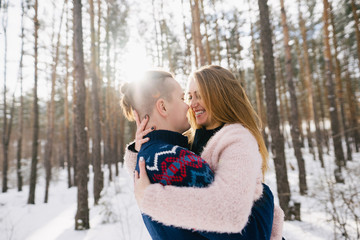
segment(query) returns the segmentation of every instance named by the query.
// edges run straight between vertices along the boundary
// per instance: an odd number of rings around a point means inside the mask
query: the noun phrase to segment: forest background
[[[58,182],[66,182],[68,191],[76,195],[77,209],[73,217],[74,229],[81,230],[90,228],[89,210],[101,205],[110,213],[109,190],[119,180],[125,187],[122,165],[125,145],[133,139],[136,126],[125,120],[119,107],[120,87],[123,82],[136,80],[145,69],[159,66],[174,73],[177,79],[185,89],[187,77],[193,70],[208,64],[220,65],[232,71],[245,89],[263,124],[263,135],[270,153],[271,170],[266,178],[275,194],[276,200],[285,212],[287,223],[307,221],[310,215],[306,202],[316,198],[325,223],[331,223],[331,236],[335,239],[360,239],[359,155],[360,139],[359,133],[360,65],[360,3],[356,0],[305,0],[289,1],[281,0],[235,1],[203,0],[175,1],[103,0],[73,1],[1,0],[0,68],[3,82],[0,100],[1,165],[0,222],[5,222],[10,213],[10,203],[19,192],[27,205],[51,204],[51,191],[58,191]],[[14,223],[10,229],[5,226],[6,236],[15,236]]]

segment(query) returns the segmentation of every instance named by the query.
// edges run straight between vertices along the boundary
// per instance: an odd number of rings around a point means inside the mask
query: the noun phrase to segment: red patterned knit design
[[[204,161],[202,158],[185,149],[180,149],[177,156],[167,156],[161,163],[161,173],[153,175],[153,181],[161,183],[163,185],[173,185],[180,182],[191,182],[186,180],[187,177],[190,181],[192,169],[196,169],[197,172],[202,170]]]

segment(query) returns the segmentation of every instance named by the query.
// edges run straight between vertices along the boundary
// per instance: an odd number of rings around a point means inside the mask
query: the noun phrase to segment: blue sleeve
[[[148,164],[148,161],[146,161],[147,167],[147,173],[149,178],[152,183],[159,183],[163,185],[169,185],[191,187],[205,187],[214,181],[214,174],[209,165],[206,161],[199,156],[190,151],[186,149],[181,147],[177,147],[174,153],[161,155],[156,158],[156,169],[151,169]],[[152,164],[155,161],[151,161]]]

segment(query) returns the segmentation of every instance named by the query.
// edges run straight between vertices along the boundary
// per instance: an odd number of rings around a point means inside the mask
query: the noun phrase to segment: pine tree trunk
[[[118,110],[118,105],[114,104],[117,102],[119,102],[115,95],[114,98],[112,102],[113,116],[114,116],[112,120],[113,120],[112,129],[112,137],[113,141],[112,150],[113,160],[115,167],[115,176],[119,176],[118,159],[118,120],[120,112]]]
[[[360,138],[358,129],[357,118],[358,114],[357,116],[356,101],[356,99],[353,92],[353,89],[351,81],[350,76],[349,70],[347,68],[346,77],[347,99],[349,107],[350,116],[351,124],[351,131],[353,136],[352,136],[354,143],[356,151],[357,152],[359,152]]]
[[[96,206],[100,198],[100,194],[102,190],[103,186],[103,173],[101,167],[101,136],[100,113],[100,108],[98,92],[99,91],[98,82],[97,70],[98,66],[96,60],[95,34],[94,21],[94,5],[93,0],[89,0],[90,9],[90,13],[91,47],[91,63],[92,95],[92,114],[93,126],[92,157],[93,161],[94,181],[93,187],[94,197],[94,202]]]
[[[315,82],[316,86],[317,98],[316,100],[319,104],[321,123],[322,121],[321,134],[321,138],[323,141],[323,146],[324,144],[327,150],[327,154],[329,154],[329,143],[328,138],[326,132],[327,132],[325,122],[325,112],[323,104],[324,104],[323,97],[322,93],[320,85],[320,79],[319,79]],[[325,133],[325,137],[324,135]]]
[[[3,177],[2,191],[3,193],[7,192],[8,188],[7,184],[7,180],[8,164],[8,143],[7,143],[5,135],[6,135],[6,129],[8,128],[4,128],[8,125],[4,124],[3,141]],[[4,111],[5,113],[6,109],[4,106]],[[5,119],[7,117],[3,118]],[[5,116],[7,115],[3,115]],[[5,100],[4,101],[5,103]],[[5,120],[4,121],[5,123]]]
[[[283,90],[282,94],[284,98],[284,103],[286,119],[286,123],[285,121],[284,124],[285,127],[287,122],[290,124],[291,121],[289,101],[287,94],[289,91],[288,92],[288,87],[286,83],[286,79],[285,77],[281,80],[283,80],[282,85],[283,86],[282,89]],[[284,135],[285,139],[289,140],[287,142],[288,146],[291,146],[290,140],[290,136],[288,136],[288,131],[286,131],[286,126],[285,128]]]
[[[300,4],[300,0],[298,0],[299,21],[303,42],[302,47],[303,45],[304,58],[303,56],[305,67],[305,74],[304,78],[307,91],[307,104],[309,107],[309,113],[310,119],[314,121],[315,125],[315,136],[316,144],[318,152],[318,156],[322,167],[324,167],[323,156],[321,130],[320,132],[319,120],[317,112],[316,103],[313,98],[314,98],[313,85],[312,86],[313,78],[312,80],[311,70],[308,51],[307,38],[306,28],[305,23],[302,17],[301,7]]]
[[[231,58],[230,51],[229,40],[226,36],[225,34],[223,37],[223,41],[224,40],[226,47],[226,53],[227,63],[229,70],[231,67]]]
[[[322,78],[321,87],[324,91],[324,98],[325,106],[323,110],[324,112],[324,122],[323,120],[324,126],[324,135],[326,139],[327,143],[327,149],[328,149],[327,153],[329,156],[330,152],[330,134],[326,127],[326,121],[328,120],[327,116],[330,116],[330,102],[328,97],[329,93],[328,92],[327,83],[326,66],[323,66],[322,70],[321,68]],[[330,130],[331,132],[331,129]]]
[[[19,120],[18,134],[17,145],[17,155],[16,153],[17,159],[17,183],[18,191],[22,191],[23,179],[21,169],[22,150],[22,146],[23,124],[23,114],[24,116],[23,109],[23,67],[24,45],[24,21],[25,11],[24,0],[22,0],[21,3],[22,12],[21,25],[21,51],[19,68],[20,90],[20,99]]]
[[[202,37],[200,29],[200,24],[201,24],[200,20],[199,1],[200,0],[194,0],[194,5],[192,5],[192,1],[190,1],[193,14],[192,13],[193,20],[194,32],[194,36],[196,47],[198,51],[198,55],[200,62],[199,61],[200,66],[204,66],[205,64],[205,55],[204,48],[202,42]]]
[[[309,151],[313,156],[315,161],[315,158],[316,160],[314,149],[313,150],[312,134],[310,125],[311,119],[311,114],[309,108],[310,107],[308,103],[306,98],[303,98],[301,104],[303,107],[303,112],[305,116],[306,128],[306,135]],[[306,91],[305,88],[306,84],[305,83],[305,69],[303,59],[297,39],[295,39],[295,42],[297,55],[299,66],[299,72],[300,72],[299,76],[299,80],[302,86],[301,91]]]
[[[72,137],[73,141],[72,150],[72,161],[71,161],[73,165],[73,177],[74,185],[77,186],[77,166],[78,162],[77,153],[78,149],[77,144],[75,127],[76,123],[76,103],[77,99],[76,86],[76,79],[75,72],[73,69],[73,104],[72,106],[73,110],[72,119],[73,131]],[[74,45],[73,47],[73,51],[75,51]],[[74,64],[74,68],[75,66],[75,62]]]
[[[288,101],[286,95],[287,90],[286,89],[285,79],[283,71],[280,60],[279,58],[275,58],[274,62],[275,64],[275,77],[277,85],[276,86],[276,93],[278,97],[279,103],[279,111],[280,133],[283,135],[284,139],[284,144],[287,144],[290,148],[290,138],[287,133],[285,126],[286,122],[289,122],[289,116]],[[278,45],[275,36],[272,36],[272,41],[276,47]],[[275,28],[276,27],[272,26],[272,30],[274,33]]]
[[[206,52],[207,64],[210,65],[212,64],[212,61],[210,51],[210,46],[208,32],[208,22],[207,22],[205,13],[204,8],[203,0],[200,0],[201,8],[201,13],[203,17],[204,26],[205,30],[206,49]]]
[[[332,26],[333,32],[332,36],[333,42],[334,51],[335,67],[335,74],[336,90],[336,94],[338,102],[337,106],[340,106],[340,110],[339,119],[341,119],[340,123],[341,127],[343,130],[343,134],[341,134],[345,137],[345,141],[347,150],[347,156],[345,159],[345,166],[346,164],[346,160],[352,160],[352,154],[349,139],[348,128],[346,123],[347,121],[345,113],[344,104],[343,89],[342,84],[341,73],[341,69],[340,62],[338,58],[338,48],[337,43],[336,30],[334,21],[334,17],[332,11],[332,7],[331,3],[329,3],[330,11],[329,10],[330,18],[330,22]]]
[[[183,0],[181,0],[182,5],[182,9],[183,27],[184,36],[186,43],[185,60],[185,67],[183,67],[183,71],[185,75],[189,75],[192,63],[191,65],[191,40],[188,36],[186,28],[186,21],[187,23],[185,16],[183,7],[184,5]]]
[[[8,188],[7,178],[8,170],[8,156],[9,142],[8,135],[7,133],[9,128],[7,120],[7,101],[6,96],[7,90],[6,86],[7,74],[7,36],[8,14],[8,8],[7,4],[5,4],[4,11],[2,17],[3,34],[4,38],[4,72],[3,70],[4,75],[4,79],[3,83],[4,83],[3,101],[4,105],[3,110],[3,119],[4,117],[3,128],[2,144],[3,150],[3,170],[2,168],[3,175],[2,188],[2,192],[7,192]]]
[[[24,32],[25,28],[24,27],[25,5],[24,0],[22,0],[21,5],[22,10],[21,29],[21,51],[19,68],[20,88],[20,99],[19,120],[18,134],[19,134],[17,141],[17,181],[18,191],[22,191],[23,181],[21,166],[22,152],[22,146],[23,124],[23,118],[24,114],[23,107],[23,65],[24,47],[24,39],[25,37]]]
[[[100,60],[101,42],[101,21],[103,17],[102,18],[102,13],[101,0],[99,0],[97,1],[98,7],[98,14],[97,31],[97,37],[96,42],[97,40],[96,53],[96,60],[99,66],[99,67],[97,70],[97,75],[100,81],[100,86],[102,85],[101,83],[102,79],[100,69],[100,64],[101,60]],[[100,92],[100,96],[99,97],[101,101],[101,90]],[[101,115],[100,118],[101,120]]]
[[[297,82],[299,91],[305,91],[303,82],[304,82],[303,78],[304,78],[303,62],[303,58],[302,58],[298,40],[296,37],[295,40],[294,38],[296,52],[297,60],[299,67],[298,80]],[[304,119],[306,119],[306,112],[307,104],[305,104],[305,99],[301,97],[300,104],[298,105],[299,109],[299,113],[300,112],[302,117],[300,119],[299,123],[299,127],[301,142],[301,146],[302,148],[305,147],[304,140],[305,139],[303,125]]]
[[[115,166],[115,176],[118,177],[119,175],[119,148],[118,150],[119,144],[119,121],[121,113],[120,106],[119,104],[120,100],[116,92],[120,92],[120,85],[116,86],[116,80],[114,80],[113,89],[113,97],[111,102],[112,116],[114,116],[112,119],[113,123],[112,124],[112,137],[113,141],[112,148],[113,162]],[[114,53],[113,62],[113,66],[117,66],[118,64],[118,53],[116,52]],[[114,46],[118,45],[117,40],[118,42],[118,39],[116,31],[114,32],[113,33],[113,42]],[[116,76],[117,76],[117,68],[114,68],[113,74],[111,75]]]
[[[241,53],[243,49],[240,42],[239,19],[238,21],[238,12],[234,11],[233,18],[235,23],[234,28],[233,28],[235,32],[234,35],[234,39],[236,47],[236,52],[234,58],[234,72],[236,72],[241,84],[244,86],[246,85],[245,80],[244,72],[242,69],[242,60]]]
[[[298,125],[299,127],[299,121],[297,100],[296,91],[293,80],[293,75],[292,62],[291,49],[289,43],[290,38],[289,33],[287,22],[287,18],[284,5],[284,0],[280,0],[281,6],[281,12],[283,29],[284,37],[285,57],[286,67],[286,77],[290,94],[291,113],[290,117],[291,129],[291,136],[295,154],[297,160],[299,172],[299,184],[300,194],[304,196],[307,192],[306,172],[305,165],[301,150],[301,146],[299,130]]]
[[[161,25],[162,33],[164,36],[164,37],[166,44],[166,49],[168,61],[168,66],[170,70],[170,72],[175,72],[175,68],[174,64],[172,60],[172,50],[171,48],[170,41],[168,32],[168,28],[165,20],[164,19],[161,21]]]
[[[109,19],[110,11],[110,7],[108,4],[107,12],[106,33],[106,35],[105,40],[107,44],[106,53],[106,68],[107,84],[105,100],[105,120],[106,118],[105,125],[105,131],[104,142],[105,148],[104,155],[104,162],[107,163],[109,171],[109,180],[112,181],[112,171],[111,166],[112,162],[111,147],[111,137],[110,126],[111,122],[110,115],[110,105],[111,85],[111,78],[110,53],[110,28],[109,30],[110,24],[110,17]]]
[[[335,162],[337,167],[334,172],[335,178],[337,183],[343,183],[344,179],[341,171],[345,161],[342,146],[340,127],[338,117],[338,113],[336,103],[336,98],[334,89],[334,85],[332,75],[332,59],[329,38],[329,33],[328,26],[329,28],[328,20],[328,16],[329,6],[327,0],[323,0],[324,10],[323,14],[324,28],[324,45],[326,74],[327,78],[328,98],[330,105],[330,115],[332,134],[333,142],[335,153]]]
[[[115,175],[116,177],[119,176],[119,168],[118,163],[119,163],[118,146],[118,117],[119,117],[117,112],[115,115],[115,124],[113,133],[113,137],[114,141],[113,146],[114,162],[115,168]]]
[[[352,80],[350,76],[350,72],[349,68],[350,68],[348,59],[350,59],[351,49],[349,45],[346,55],[344,56],[345,62],[344,61],[344,66],[348,66],[346,68],[345,83],[346,81],[346,94],[344,94],[348,97],[346,98],[348,107],[348,116],[351,134],[352,136],[352,140],[355,147],[355,152],[359,152],[360,141],[360,137],[358,127],[358,111],[356,105],[357,104],[355,92],[356,92],[356,88],[353,87]],[[350,44],[350,41],[347,42]]]
[[[258,2],[260,13],[261,35],[261,43],[263,52],[265,79],[265,94],[267,105],[268,125],[270,130],[272,142],[272,147],[275,149],[274,154],[274,160],[277,183],[277,188],[280,206],[285,211],[285,216],[289,216],[289,204],[291,196],[288,180],[285,156],[284,147],[284,140],[282,135],[280,134],[279,125],[278,111],[276,103],[276,91],[275,93],[276,86],[273,51],[273,48],[271,40],[272,32],[270,26],[268,6],[266,0],[258,0]]]
[[[351,0],[351,4],[353,16],[355,21],[355,30],[357,42],[357,52],[359,68],[360,70],[360,31],[359,26],[360,22],[359,21],[359,17],[356,11],[357,9],[356,5],[355,4],[355,0]]]
[[[7,126],[7,128],[5,132],[5,136],[4,138],[5,142],[3,143],[4,149],[4,167],[6,167],[6,172],[8,169],[8,156],[9,150],[8,152],[9,146],[11,133],[14,116],[15,102],[15,98],[13,94],[13,96],[12,103],[10,113],[10,121]],[[6,184],[2,186],[6,186],[6,187],[5,191],[3,187],[3,192],[5,192],[6,192],[8,190],[7,185],[7,171],[5,175],[4,173],[4,179],[6,180]]]
[[[221,65],[222,58],[221,56],[220,37],[218,22],[218,19],[216,15],[215,18],[215,34],[216,40],[215,38],[216,46],[216,53],[218,64],[219,65]],[[216,12],[215,0],[212,0],[213,11],[216,13],[217,11]]]
[[[55,123],[54,113],[55,111],[55,95],[56,73],[59,58],[60,38],[63,16],[65,8],[66,0],[63,6],[61,15],[59,28],[56,47],[55,54],[53,61],[53,66],[51,80],[51,97],[48,110],[48,119],[47,134],[47,138],[45,146],[44,163],[46,176],[45,179],[46,184],[45,188],[45,192],[44,203],[48,203],[48,196],[49,188],[51,177],[52,159],[53,143]]]
[[[275,77],[277,81],[277,86],[276,84],[277,90],[276,88],[276,93],[278,97],[279,105],[279,116],[280,128],[280,132],[284,137],[285,143],[287,140],[284,130],[284,124],[287,120],[286,117],[284,104],[283,97],[283,92],[285,91],[282,91],[284,80],[283,81],[284,78],[280,63],[278,59],[275,59]]]
[[[267,147],[268,147],[268,137],[265,130],[265,126],[267,125],[267,120],[266,116],[265,107],[263,96],[264,96],[263,86],[260,75],[259,63],[258,62],[256,49],[255,44],[254,32],[253,28],[253,24],[251,21],[251,40],[252,56],[254,68],[254,72],[256,87],[256,95],[257,111],[263,125],[263,129],[262,131],[263,137]]]
[[[316,87],[315,91],[316,101],[312,101],[315,103],[316,102],[320,103],[318,104],[318,108],[320,111],[319,121],[319,125],[321,121],[321,127],[319,126],[319,132],[321,141],[320,141],[322,148],[325,144],[327,150],[327,154],[329,154],[329,143],[328,138],[326,132],[327,132],[325,124],[325,112],[324,108],[326,107],[324,103],[323,96],[327,96],[324,94],[322,94],[320,83],[321,79],[318,77],[318,79],[313,79],[315,80],[314,82]],[[318,51],[316,47],[315,41],[313,41],[313,50],[314,48],[312,62],[316,76],[321,76],[325,75],[324,74],[320,74],[317,62],[317,51]],[[318,114],[315,112],[314,116],[317,117]]]
[[[111,141],[110,122],[110,116],[108,103],[109,103],[108,95],[110,94],[109,89],[109,87],[107,87],[106,106],[106,124],[105,137],[104,146],[105,144],[104,159],[105,163],[108,165],[108,169],[109,173],[108,172],[109,177],[109,181],[112,181],[112,170],[111,165],[112,165],[111,146]]]
[[[69,92],[68,94],[69,76],[69,57],[68,50],[69,52],[68,37],[69,28],[68,23],[68,16],[69,8],[67,5],[66,16],[66,36],[65,57],[65,65],[66,69],[65,86],[64,107],[64,129],[65,133],[64,146],[65,152],[64,156],[65,158],[64,160],[66,163],[68,178],[68,188],[72,188],[72,184],[71,167],[72,167],[70,153],[70,139],[69,118],[69,107],[68,98]]]
[[[31,171],[30,176],[29,193],[28,204],[35,204],[35,193],[37,173],[38,153],[38,147],[39,125],[39,121],[38,98],[37,94],[38,72],[38,32],[39,28],[38,15],[38,0],[35,0],[34,8],[35,12],[34,19],[33,18],[34,24],[34,30],[35,28],[34,36],[35,40],[34,45],[34,81],[33,112],[33,133],[32,152]]]
[[[194,50],[195,62],[195,67],[198,68],[199,66],[198,51],[195,29],[195,21],[194,10],[192,0],[190,0],[190,6],[192,19],[191,30]]]
[[[88,170],[89,162],[88,164],[87,133],[85,127],[85,103],[86,99],[85,76],[83,48],[82,25],[81,0],[74,0],[73,15],[74,52],[74,68],[76,83],[76,93],[77,93],[75,113],[75,126],[77,146],[77,150],[76,154],[78,159],[77,168],[77,173],[78,201],[77,210],[75,218],[75,230],[82,230],[90,228],[89,219],[88,196],[88,190],[87,186],[88,180]]]

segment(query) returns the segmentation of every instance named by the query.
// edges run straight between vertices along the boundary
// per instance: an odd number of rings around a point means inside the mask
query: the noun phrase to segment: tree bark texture
[[[23,118],[24,114],[23,107],[23,67],[24,45],[24,37],[25,37],[24,33],[25,27],[24,29],[25,4],[24,0],[22,0],[21,5],[22,10],[21,27],[21,51],[19,67],[20,92],[20,99],[19,120],[18,134],[17,145],[17,155],[16,153],[17,161],[17,183],[18,191],[22,191],[23,179],[21,169],[22,147],[23,123]]]
[[[73,127],[72,142],[72,161],[71,161],[73,165],[73,177],[74,185],[77,186],[77,164],[78,160],[77,156],[77,152],[78,146],[77,148],[76,132],[75,128],[76,124],[76,104],[77,100],[76,85],[76,74],[74,70],[72,71],[73,79],[73,102],[72,107],[73,111],[72,118]],[[73,55],[75,55],[75,42],[73,37]],[[75,70],[75,63],[73,60],[73,67]]]
[[[7,120],[8,120],[7,111],[7,96],[6,98],[7,88],[6,84],[7,78],[7,50],[8,46],[7,41],[7,36],[8,14],[8,8],[7,3],[3,4],[5,5],[4,11],[2,17],[3,34],[4,40],[4,70],[3,72],[4,76],[3,85],[4,83],[3,102],[4,106],[3,107],[3,119],[4,117],[3,126],[2,140],[3,154],[3,169],[2,192],[7,192],[8,188],[7,178],[8,168],[8,160],[9,144],[9,140],[10,134],[8,135],[9,128]]]
[[[219,65],[221,65],[222,58],[221,55],[220,36],[220,32],[219,28],[218,19],[216,15],[214,20],[215,24],[215,37],[216,49],[216,53],[218,64]],[[215,0],[211,0],[213,8],[213,11],[216,12]]]
[[[112,181],[112,170],[111,166],[112,164],[111,143],[111,133],[110,126],[111,124],[110,109],[111,93],[112,95],[111,89],[112,75],[111,77],[110,50],[110,19],[109,17],[107,18],[106,29],[106,35],[105,40],[107,44],[106,51],[106,69],[107,83],[105,101],[105,124],[104,147],[104,163],[108,164],[109,176],[109,181]],[[110,9],[108,5],[107,15],[107,17],[110,13]]]
[[[271,39],[272,33],[270,26],[268,5],[267,4],[267,0],[258,0],[258,4],[260,12],[261,36],[261,42],[263,53],[265,80],[265,94],[267,105],[268,125],[270,130],[272,142],[271,143],[273,150],[275,169],[276,173],[277,185],[280,206],[284,211],[286,216],[288,216],[289,210],[289,204],[291,196],[288,180],[284,148],[284,139],[280,132],[278,111],[276,102],[276,91],[275,93],[276,86],[273,51],[273,48]]]
[[[311,73],[311,69],[309,57],[306,28],[304,20],[302,17],[301,7],[300,4],[300,0],[298,0],[299,21],[303,44],[302,44],[304,56],[305,74],[304,78],[305,82],[305,85],[307,89],[307,104],[309,107],[309,113],[310,119],[314,121],[315,125],[315,139],[318,152],[318,156],[322,167],[324,167],[323,155],[322,146],[322,138],[319,123],[319,118],[317,113],[316,102],[314,101],[313,80]]]
[[[83,48],[82,25],[81,0],[74,0],[73,15],[74,53],[74,60],[75,68],[74,68],[76,83],[76,94],[77,92],[76,103],[75,126],[77,146],[77,152],[76,152],[78,161],[77,166],[77,175],[78,199],[77,210],[75,218],[75,230],[81,230],[90,228],[89,220],[88,191],[87,185],[88,181],[88,167],[87,132],[85,128],[85,103],[86,99],[85,76]]]
[[[47,138],[45,146],[44,162],[45,168],[45,183],[46,181],[45,192],[44,203],[48,203],[48,198],[49,188],[51,177],[52,160],[53,144],[54,135],[55,127],[55,120],[54,116],[55,112],[55,89],[56,81],[57,67],[59,60],[60,38],[62,22],[65,8],[66,0],[63,6],[61,15],[56,47],[55,54],[53,58],[53,65],[51,79],[51,97],[48,110],[48,115]]]
[[[287,22],[287,18],[284,5],[284,0],[280,0],[281,6],[281,13],[283,29],[284,37],[285,56],[286,68],[285,67],[286,75],[286,79],[288,84],[288,88],[290,93],[290,101],[291,107],[290,118],[289,118],[291,126],[291,136],[294,150],[298,165],[299,175],[299,187],[301,196],[307,194],[307,187],[306,174],[305,163],[302,155],[301,148],[300,136],[299,131],[299,120],[298,109],[296,91],[294,84],[293,77],[292,61],[291,48],[289,44],[290,37]]]
[[[69,91],[68,93],[69,79],[69,57],[68,50],[69,52],[68,35],[69,30],[68,21],[68,16],[69,8],[67,5],[66,16],[66,36],[65,57],[65,65],[66,69],[65,84],[64,108],[64,132],[65,130],[64,149],[65,149],[64,160],[66,163],[68,178],[68,188],[72,188],[72,181],[71,168],[72,166],[70,152],[70,137],[69,116],[69,104],[68,99]]]
[[[355,0],[351,0],[351,4],[353,16],[355,23],[355,30],[357,42],[357,52],[358,60],[359,70],[360,68],[360,31],[359,26],[360,20],[359,22],[359,17],[356,11],[357,7],[356,8]]]
[[[188,35],[186,25],[187,20],[186,20],[183,7],[184,5],[184,0],[181,0],[182,4],[182,11],[183,25],[184,39],[186,42],[185,59],[184,58],[185,65],[184,63],[185,67],[183,67],[183,71],[185,75],[189,75],[190,74],[191,64],[192,63],[191,58],[191,38],[188,37]]]
[[[210,46],[208,32],[208,22],[207,22],[205,13],[204,8],[203,0],[200,0],[201,6],[201,13],[203,17],[203,19],[205,31],[206,49],[206,54],[207,64],[210,65],[211,65],[212,61],[212,59],[210,51]]]
[[[323,0],[324,12],[323,11],[324,31],[324,44],[326,76],[327,77],[326,82],[328,93],[327,97],[329,101],[330,105],[330,117],[332,134],[333,142],[335,153],[335,162],[337,167],[334,171],[335,178],[337,183],[343,183],[344,179],[341,171],[345,161],[342,146],[342,142],[340,129],[340,125],[338,117],[338,112],[336,103],[336,99],[333,80],[332,75],[332,58],[330,46],[329,33],[328,26],[329,28],[329,19],[328,15],[329,7],[327,0]]]
[[[336,98],[338,101],[337,106],[341,107],[340,108],[339,116],[342,132],[345,139],[346,146],[347,152],[347,156],[344,162],[346,166],[346,160],[352,160],[352,153],[349,140],[349,136],[348,132],[347,121],[345,113],[344,99],[343,95],[343,91],[341,75],[341,69],[340,62],[338,58],[339,53],[338,52],[338,46],[336,32],[334,17],[331,3],[329,3],[329,7],[330,21],[333,30],[332,35],[334,52],[335,66],[335,71],[336,93]]]
[[[94,185],[93,183],[94,201],[97,205],[100,198],[100,194],[103,188],[103,174],[101,166],[102,159],[101,158],[101,136],[100,113],[100,104],[98,92],[99,88],[97,72],[98,64],[96,61],[95,33],[94,22],[94,5],[93,0],[89,0],[90,5],[91,39],[91,67],[92,91],[92,116],[93,128],[92,151],[93,166],[94,176]]]
[[[38,98],[37,94],[38,76],[38,32],[39,28],[38,15],[38,0],[35,0],[34,8],[35,12],[34,19],[33,19],[35,31],[34,29],[34,36],[35,40],[34,45],[34,81],[33,112],[33,133],[32,152],[31,171],[30,176],[29,193],[28,204],[35,204],[35,195],[36,183],[37,173],[38,153],[38,149],[39,127],[39,119]]]
[[[193,20],[194,34],[193,36],[194,38],[197,51],[198,51],[199,63],[200,66],[204,66],[206,64],[205,59],[205,53],[204,48],[202,42],[202,37],[200,29],[201,22],[200,21],[200,15],[199,4],[199,0],[194,0],[194,4],[193,6],[192,1],[190,1],[193,14],[192,13]]]

